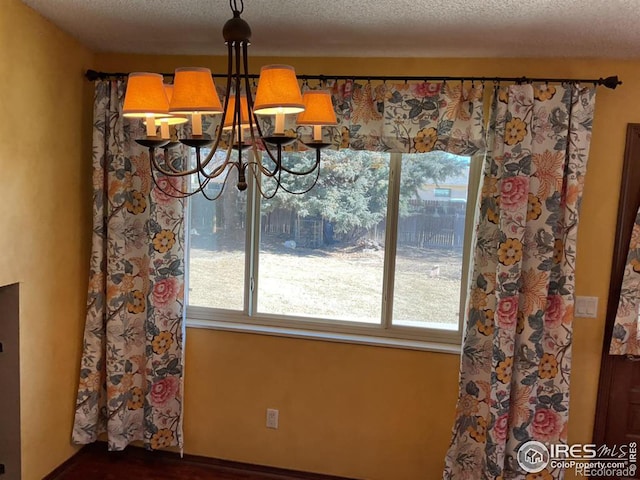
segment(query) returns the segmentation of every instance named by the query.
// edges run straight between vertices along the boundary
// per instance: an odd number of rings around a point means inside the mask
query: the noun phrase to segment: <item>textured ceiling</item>
[[[292,56],[425,57],[640,57],[640,0],[439,0],[246,0],[243,16],[253,30],[251,54]],[[221,35],[222,25],[232,16],[228,0],[21,0],[95,51],[164,54],[194,54],[223,55],[226,51]]]

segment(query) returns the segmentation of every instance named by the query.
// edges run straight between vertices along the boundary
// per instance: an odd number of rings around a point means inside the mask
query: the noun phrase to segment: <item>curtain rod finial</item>
[[[85,73],[85,77],[90,81],[94,81],[100,79],[101,77],[100,73],[92,69],[88,69]]]
[[[613,76],[611,76],[604,78],[600,78],[600,84],[606,87],[611,89],[615,89],[617,86],[622,84],[622,81],[619,81],[617,75]]]

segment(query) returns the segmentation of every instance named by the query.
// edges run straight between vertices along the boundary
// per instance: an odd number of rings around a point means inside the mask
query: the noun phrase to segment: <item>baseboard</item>
[[[53,480],[57,479],[60,475],[66,471],[77,462],[79,457],[83,454],[84,451],[87,446],[82,446],[75,454],[70,457],[64,462],[43,478],[43,480]]]
[[[280,476],[292,480],[359,480],[359,479],[335,476],[331,475],[301,471],[261,465],[252,464],[199,456],[191,455],[184,455],[182,461],[187,461],[194,464],[201,465],[208,465],[233,470],[245,472],[253,472],[268,475]],[[179,455],[166,452],[162,452],[173,456],[180,461]]]
[[[185,454],[181,458],[179,453],[167,451],[150,451],[140,447],[130,446],[121,452],[108,452],[106,443],[99,441],[84,447],[49,474],[42,480],[56,480],[83,458],[98,455],[107,455],[117,457],[124,457],[150,459],[174,464],[178,463],[212,467],[238,473],[249,472],[279,477],[283,480],[359,480],[357,479],[281,468],[269,466],[252,464],[201,456]]]

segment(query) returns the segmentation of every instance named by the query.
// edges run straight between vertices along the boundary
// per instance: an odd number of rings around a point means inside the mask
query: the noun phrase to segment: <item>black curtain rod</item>
[[[296,75],[300,80],[317,80],[321,82],[329,80],[349,80],[380,81],[449,81],[492,82],[496,83],[505,82],[511,82],[519,84],[536,82],[555,83],[591,83],[598,86],[604,86],[613,90],[624,82],[619,80],[617,75],[604,78],[592,79],[560,78],[516,77],[487,77],[465,76],[373,76],[351,75]],[[101,72],[93,70],[86,70],[85,77],[91,81],[116,77],[126,77],[129,73],[119,72]],[[213,78],[226,78],[227,74],[213,74]],[[258,74],[249,74],[248,77],[254,79],[260,78]],[[173,77],[173,73],[162,73],[162,76]]]

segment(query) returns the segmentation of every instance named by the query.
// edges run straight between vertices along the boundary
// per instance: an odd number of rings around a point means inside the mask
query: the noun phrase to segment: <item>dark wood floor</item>
[[[338,477],[271,468],[197,457],[188,455],[181,459],[179,455],[165,452],[149,452],[139,448],[129,447],[123,452],[108,452],[105,444],[99,443],[84,448],[74,457],[50,475],[44,480],[123,480],[130,479],[143,480],[147,479],[162,480],[318,480],[349,480]]]

